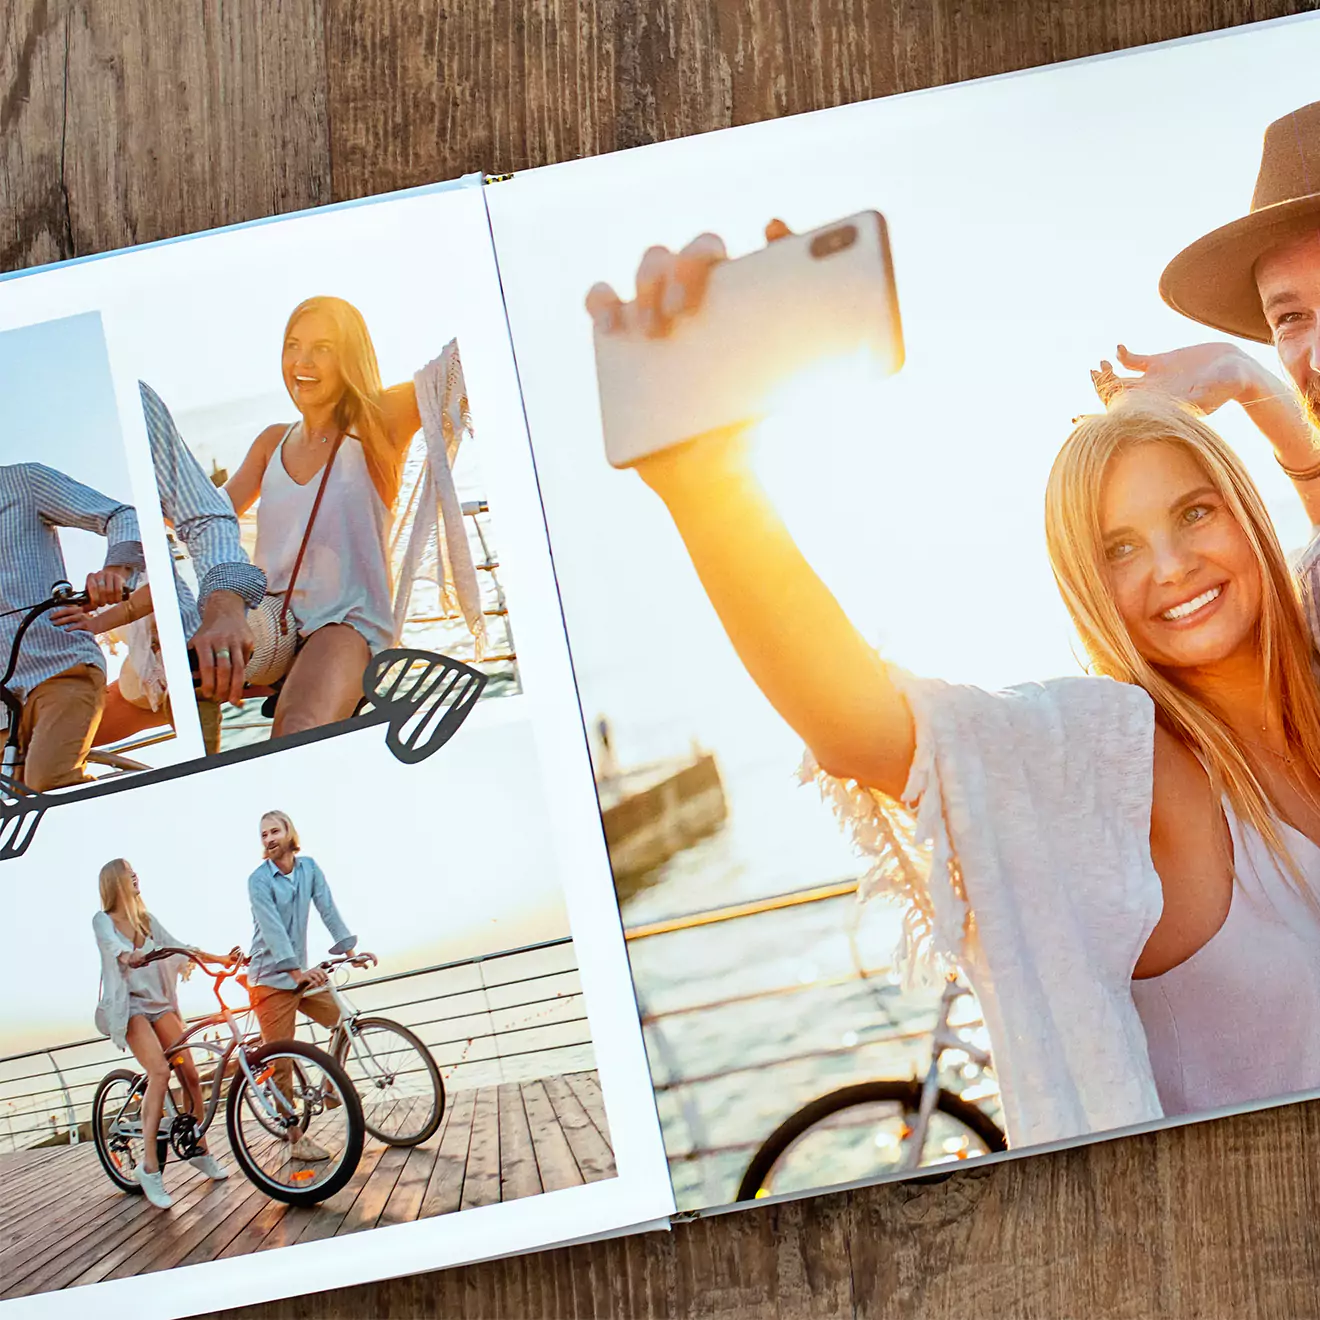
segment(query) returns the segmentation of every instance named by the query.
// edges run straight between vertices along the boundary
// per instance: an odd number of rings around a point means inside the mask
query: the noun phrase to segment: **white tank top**
[[[1229,912],[1219,931],[1192,956],[1161,976],[1132,981],[1133,998],[1144,1027],[1157,1088],[1165,1113],[1173,1115],[1274,1098],[1320,1087],[1320,918],[1280,870],[1260,834],[1237,820],[1225,803],[1234,851],[1235,874]],[[1280,821],[1279,829],[1304,881],[1320,893],[1320,849],[1307,837]]]
[[[388,538],[391,515],[372,484],[361,442],[347,435],[339,447],[295,584],[291,607],[303,638],[329,623],[346,623],[357,629],[375,653],[394,644],[394,632]],[[286,589],[323,475],[320,469],[304,486],[291,479],[284,464],[284,444],[300,422],[285,433],[267,465],[262,482],[258,508],[255,562],[266,574],[271,593]]]

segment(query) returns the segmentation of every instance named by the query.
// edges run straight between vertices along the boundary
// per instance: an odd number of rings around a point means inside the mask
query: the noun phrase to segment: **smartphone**
[[[842,359],[862,359],[867,374],[890,375],[900,369],[905,354],[886,223],[879,212],[866,211],[804,234],[790,235],[746,256],[720,263],[711,271],[704,301],[694,314],[680,314],[665,337],[650,338],[637,326],[595,333],[595,355],[606,456],[614,467],[629,467],[645,456],[717,428],[759,420],[774,411],[776,396],[796,374]]]

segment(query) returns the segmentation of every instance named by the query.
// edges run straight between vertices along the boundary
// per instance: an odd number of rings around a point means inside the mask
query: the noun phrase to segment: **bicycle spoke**
[[[434,1063],[424,1045],[398,1025],[383,1019],[359,1019],[342,1055],[342,1063],[351,1078],[361,1100],[367,1131],[386,1143],[405,1144],[425,1138],[438,1122],[443,1101],[439,1078]]]

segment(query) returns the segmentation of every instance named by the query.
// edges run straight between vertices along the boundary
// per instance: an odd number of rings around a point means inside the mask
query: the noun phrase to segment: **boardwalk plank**
[[[322,1240],[333,1236],[367,1184],[386,1148],[376,1143],[369,1143],[352,1179],[340,1192],[317,1207],[293,1208],[258,1249],[264,1249],[285,1243]]]
[[[410,1153],[405,1148],[387,1147],[377,1162],[374,1170],[335,1233],[336,1236],[345,1235],[374,1227],[395,1186]]]
[[[613,1145],[605,1109],[603,1095],[597,1074],[593,1072],[579,1072],[565,1075],[565,1079],[575,1094],[602,1137],[613,1151]]]
[[[499,1203],[500,1197],[500,1137],[498,1113],[498,1088],[493,1087],[481,1087],[476,1094],[471,1140],[464,1179],[460,1209]]]
[[[500,1201],[508,1201],[539,1193],[543,1191],[520,1085],[508,1083],[499,1086]]]
[[[426,1217],[453,1212],[459,1209],[470,1140],[475,1098],[473,1091],[458,1091],[451,1098],[451,1114],[422,1203],[421,1216]]]
[[[443,1135],[443,1125],[440,1132],[421,1145],[410,1149],[403,1169],[378,1221],[380,1225],[412,1221],[420,1217],[421,1208]]]
[[[268,1198],[238,1172],[222,1131],[211,1131],[212,1149],[230,1169],[231,1178],[215,1184],[173,1160],[166,1167],[174,1208],[162,1214],[141,1198],[120,1194],[108,1184],[92,1146],[50,1148],[0,1158],[0,1177],[12,1169],[10,1206],[0,1212],[0,1282],[10,1296],[125,1277],[331,1237],[536,1194],[544,1188],[575,1185],[613,1166],[608,1145],[589,1111],[596,1096],[589,1075],[453,1091],[439,1132],[418,1148],[392,1148],[369,1138],[357,1171],[347,1187],[317,1208],[293,1208]]]
[[[563,1077],[548,1077],[543,1083],[562,1129],[568,1141],[584,1180],[589,1182],[616,1176],[616,1168],[612,1150],[588,1115],[572,1089]]]
[[[584,1180],[567,1139],[560,1127],[553,1107],[542,1082],[536,1081],[523,1085],[523,1097],[542,1185],[547,1192],[565,1187],[580,1185]]]

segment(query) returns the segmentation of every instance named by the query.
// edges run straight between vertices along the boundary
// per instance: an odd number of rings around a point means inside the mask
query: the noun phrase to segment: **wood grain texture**
[[[331,192],[322,6],[319,0],[194,0],[172,5],[154,0],[7,0],[0,8],[0,269],[7,270],[325,203]]]
[[[423,0],[326,0],[334,193],[342,199],[479,171],[506,172],[868,98],[1164,40],[1313,8],[1296,0],[849,0],[473,0],[442,6]]]
[[[7,0],[0,8],[0,268],[7,269],[478,170],[513,170],[827,106],[1128,47],[1317,8],[1313,0],[417,0]],[[1121,1140],[918,1183],[869,1188],[677,1225],[673,1230],[227,1312],[231,1320],[451,1317],[857,1317],[1236,1317],[1257,1320],[1320,1314],[1319,1106],[1309,1104]],[[463,1191],[457,1125],[440,1136],[441,1155],[423,1193],[404,1167],[383,1212],[401,1192],[426,1213],[456,1208]],[[261,1246],[316,1235],[313,1221],[291,1216]],[[373,1160],[343,1201],[346,1215],[376,1170]]]

